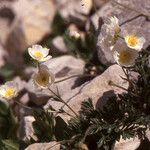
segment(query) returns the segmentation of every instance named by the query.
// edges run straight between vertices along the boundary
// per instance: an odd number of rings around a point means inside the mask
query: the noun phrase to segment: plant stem
[[[76,77],[94,77],[94,75],[86,74],[76,74],[78,75],[73,75],[60,80],[54,82],[57,83],[62,82],[69,79]]]
[[[61,144],[71,141],[69,140],[62,140],[64,141],[59,141],[54,144],[55,145],[50,146],[47,150],[49,150],[54,147],[60,144]]]
[[[13,101],[18,104],[22,107],[26,108],[27,109],[34,110],[30,107],[26,106],[23,104],[15,100]]]
[[[49,91],[53,93],[57,98],[69,108],[76,116],[78,116],[76,112],[67,104],[64,100],[53,91],[49,88],[51,87],[48,87]]]
[[[118,37],[124,40],[124,37],[123,37],[119,35],[118,36]]]
[[[116,84],[112,82],[109,82],[109,85],[117,87],[126,91],[129,92],[128,89],[125,88]],[[138,97],[140,97],[134,93],[131,92],[132,95]]]
[[[22,107],[30,110],[35,110],[35,108],[33,108],[26,106],[19,102],[15,100],[14,101]],[[46,110],[51,113],[61,113],[58,111]],[[69,116],[74,117],[72,115],[66,112],[63,113],[65,113]],[[42,111],[44,111],[43,109]]]

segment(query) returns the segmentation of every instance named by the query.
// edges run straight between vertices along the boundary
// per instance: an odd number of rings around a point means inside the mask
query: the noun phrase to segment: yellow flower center
[[[36,57],[38,59],[42,59],[43,57],[43,53],[39,51],[37,51],[34,53],[34,57]]]
[[[138,44],[138,40],[137,36],[133,35],[132,35],[128,36],[128,37],[127,41],[128,45],[133,47],[137,45]]]
[[[11,88],[7,88],[9,89],[6,89],[4,96],[7,98],[13,97],[15,94],[15,89]]]
[[[124,63],[128,62],[131,58],[131,56],[129,52],[125,51],[121,51],[119,54],[119,62]]]

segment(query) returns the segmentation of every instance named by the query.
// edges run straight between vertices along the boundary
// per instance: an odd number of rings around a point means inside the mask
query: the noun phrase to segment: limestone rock
[[[101,8],[105,3],[109,1],[110,0],[93,0],[94,3],[96,8]]]
[[[6,59],[8,56],[8,54],[6,50],[0,45],[0,67],[2,67],[5,63]]]
[[[32,124],[35,120],[33,116],[24,116],[26,117],[22,118],[20,125],[19,132],[20,139],[25,140],[30,140],[28,139],[33,138],[35,140],[37,140],[36,136],[34,134],[34,130],[32,126]]]
[[[52,53],[61,54],[67,53],[68,51],[68,49],[65,44],[62,36],[59,36],[55,37],[52,41]]]
[[[60,150],[60,145],[58,144],[56,145],[56,142],[50,142],[50,143],[36,143],[29,146],[25,150],[49,150],[51,148],[52,150]],[[54,145],[55,145],[55,146]],[[54,147],[53,147],[54,146]],[[52,148],[51,147],[52,147]]]
[[[87,18],[87,16],[90,12],[92,7],[92,0],[79,0],[73,1],[75,0],[68,0],[70,1],[66,0],[56,0],[58,7],[58,9],[61,15],[65,20],[69,22],[73,22],[79,24],[79,25],[83,25],[85,21]]]
[[[39,41],[47,34],[51,32],[50,24],[51,26],[53,19],[53,18],[55,14],[55,7],[52,0],[44,0],[46,1],[41,0],[35,1],[37,0],[31,0],[33,1],[27,0],[21,0],[15,3],[14,4],[14,9],[17,15],[18,19],[20,19],[22,28],[26,40],[26,44],[31,45],[38,42]]]
[[[104,104],[106,103],[109,98],[110,97],[114,95],[114,91],[116,93],[120,93],[125,92],[120,89],[119,88],[110,86],[108,83],[111,81],[120,86],[127,88],[128,86],[127,82],[123,80],[120,76],[124,77],[124,74],[120,66],[116,65],[112,65],[114,66],[109,67],[104,73],[98,76],[92,80],[88,82],[87,82],[79,87],[72,90],[73,91],[68,92],[64,95],[62,97],[71,107],[72,108],[77,112],[79,111],[81,105],[82,104],[80,103],[89,98],[92,98],[93,104],[97,107],[95,108],[100,108],[102,109]],[[58,109],[62,107],[63,105],[63,104],[55,102],[49,101],[49,105],[52,105],[53,107]],[[64,109],[65,110],[70,113],[72,112],[65,106]]]
[[[3,1],[5,2],[0,3],[0,31],[2,30],[0,38],[2,42],[8,50],[13,51],[19,50],[23,50],[29,45],[35,44],[36,43],[40,41],[45,35],[50,33],[51,31],[51,26],[55,13],[55,6],[52,0],[37,0],[39,1],[34,0],[30,1],[31,0],[16,0],[18,1],[9,2]]]
[[[135,150],[139,147],[140,143],[140,138],[139,140],[136,136],[135,138],[131,138],[126,140],[120,139],[120,141],[115,143],[115,145],[113,149],[114,150]]]

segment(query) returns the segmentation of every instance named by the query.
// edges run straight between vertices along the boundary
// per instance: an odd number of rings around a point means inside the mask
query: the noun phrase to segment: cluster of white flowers
[[[145,42],[145,38],[140,35],[135,31],[130,31],[132,32],[126,31],[124,31],[123,36],[122,38],[121,35],[122,35],[121,33],[122,31],[120,26],[119,25],[119,20],[115,17],[111,17],[109,20],[109,22],[104,24],[104,25],[106,29],[106,34],[101,41],[105,47],[109,47],[113,54],[114,58],[119,65],[127,67],[133,66],[139,54],[139,51],[141,51]]]
[[[49,54],[49,49],[43,47],[39,45],[34,45],[30,48],[28,48],[28,52],[31,57],[38,62],[38,72],[33,75],[33,83],[37,86],[43,89],[46,88],[48,88],[53,82],[54,84],[55,79],[54,74],[51,72],[50,71],[46,65],[41,64],[41,63],[46,61],[53,57],[50,55]],[[17,96],[19,90],[18,87],[17,83],[16,83],[13,81],[9,81],[2,85],[0,87],[0,96],[5,99],[8,100],[12,99]]]

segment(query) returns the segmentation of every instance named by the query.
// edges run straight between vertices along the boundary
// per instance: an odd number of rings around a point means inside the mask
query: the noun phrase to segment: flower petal
[[[48,88],[53,82],[54,84],[55,78],[53,73],[49,71],[48,67],[45,65],[41,65],[40,64],[38,73],[34,74],[33,79],[33,83],[37,86],[44,89],[44,88]]]
[[[47,61],[52,58],[51,54],[50,56],[49,54],[48,56],[38,61],[43,62]]]

